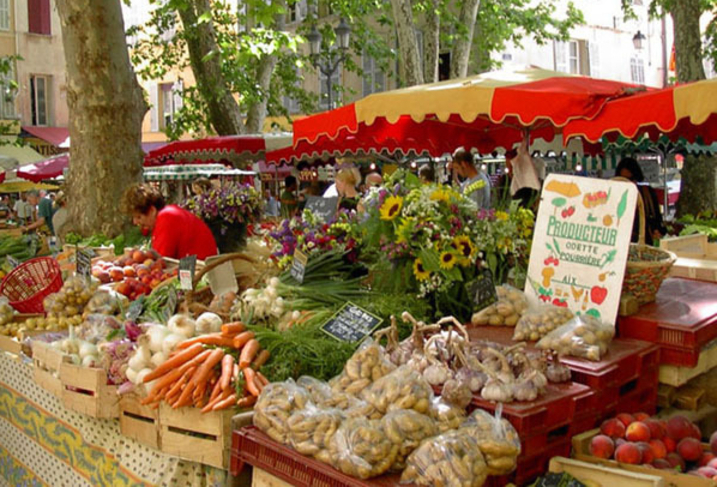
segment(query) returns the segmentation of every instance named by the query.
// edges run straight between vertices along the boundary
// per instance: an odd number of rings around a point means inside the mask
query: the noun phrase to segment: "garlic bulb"
[[[223,323],[223,321],[219,316],[214,313],[209,312],[205,312],[200,315],[196,321],[196,332],[203,334],[217,332],[221,331],[221,327]]]
[[[170,318],[167,325],[168,329],[174,334],[181,335],[186,338],[190,338],[194,336],[196,327],[196,322],[188,316],[183,314],[177,314]]]

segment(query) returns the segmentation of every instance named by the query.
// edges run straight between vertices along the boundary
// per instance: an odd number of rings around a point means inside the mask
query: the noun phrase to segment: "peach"
[[[624,439],[622,438],[618,438],[616,439],[615,440],[615,446],[616,448],[623,444],[627,443],[628,442]]]
[[[659,458],[654,460],[652,465],[656,468],[659,469],[671,469],[672,467],[669,462],[668,462],[664,459],[659,459]]]
[[[623,438],[625,435],[626,428],[624,424],[616,418],[606,420],[601,424],[600,429],[603,434],[612,438]]]
[[[707,465],[708,466],[713,468],[717,468],[717,458],[715,458],[711,460]]]
[[[129,266],[125,266],[123,269],[123,274],[128,277],[133,277],[136,275],[135,270],[133,267]]]
[[[139,250],[135,250],[131,255],[131,259],[136,263],[140,263],[144,262],[145,258],[145,254],[141,251]]]
[[[667,435],[678,442],[680,440],[689,436],[692,430],[691,423],[688,419],[681,415],[677,415],[670,418],[667,422]]]
[[[640,450],[642,454],[642,463],[647,464],[651,464],[656,458],[653,452],[649,443],[645,442],[637,442],[637,446]]]
[[[710,445],[710,449],[711,449],[713,453],[717,454],[717,431],[715,431],[711,436],[709,441]]]
[[[706,466],[711,466],[708,464],[716,458],[714,454],[710,452],[703,452],[703,453],[701,457],[698,462],[699,467]]]
[[[625,437],[628,441],[639,442],[646,442],[651,439],[649,427],[645,423],[638,421],[632,423],[628,426],[626,430]]]
[[[618,462],[632,464],[640,464],[642,461],[642,452],[636,444],[632,443],[625,443],[617,448],[615,452],[615,458]]]
[[[685,471],[686,464],[684,460],[678,454],[673,452],[674,453],[668,453],[666,459],[673,469],[674,468],[679,467],[681,472]]]
[[[650,447],[655,458],[658,459],[664,459],[668,453],[665,445],[663,441],[659,439],[653,439],[649,441]]]
[[[697,473],[701,476],[711,479],[713,477],[717,475],[717,469],[716,469],[709,467],[701,467],[697,469]]]
[[[663,439],[665,435],[665,431],[663,426],[661,422],[653,419],[648,419],[644,421],[650,430],[650,435],[652,439]]]
[[[592,438],[590,445],[590,454],[596,457],[606,459],[612,458],[615,451],[615,446],[613,440],[608,436],[600,434]]]
[[[668,453],[671,453],[676,451],[676,441],[668,436],[667,436],[663,438],[663,441],[666,447]]]
[[[696,439],[700,441],[701,441],[702,438],[702,434],[700,429],[696,424],[692,423],[691,424],[691,430],[689,435],[688,436]]]
[[[634,419],[637,421],[646,422],[644,421],[650,418],[650,417],[651,416],[644,412],[638,412],[633,415]]]
[[[143,265],[138,265],[136,271],[136,276],[140,278],[150,274],[150,271],[148,267]]]
[[[122,270],[118,268],[114,268],[110,270],[109,274],[111,278],[114,282],[119,282],[123,280],[124,279],[124,275]]]
[[[681,457],[687,461],[695,461],[699,460],[702,456],[703,452],[701,444],[699,441],[693,438],[684,438],[678,443],[677,448],[677,452]]]
[[[621,413],[616,416],[616,419],[620,420],[626,428],[628,426],[635,421],[635,418],[631,415],[627,413]]]
[[[109,273],[104,271],[102,271],[96,276],[102,284],[107,284],[111,282],[112,280]]]

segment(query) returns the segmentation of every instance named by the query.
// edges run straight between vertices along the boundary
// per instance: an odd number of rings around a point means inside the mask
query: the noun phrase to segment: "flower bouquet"
[[[254,187],[247,185],[240,185],[214,189],[190,198],[185,202],[184,207],[204,221],[212,231],[219,249],[220,253],[236,252],[245,246],[248,226],[260,219],[263,209],[263,200]]]

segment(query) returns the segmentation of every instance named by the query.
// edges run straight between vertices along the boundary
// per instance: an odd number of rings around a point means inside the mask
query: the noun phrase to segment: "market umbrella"
[[[202,139],[175,141],[155,150],[149,152],[145,158],[144,166],[157,166],[177,163],[190,164],[225,163],[222,161],[238,166],[244,165],[249,161],[258,157],[263,157],[267,150],[272,150],[291,145],[291,135],[287,133],[277,134],[243,135],[211,137]]]
[[[377,123],[383,124],[383,130],[377,133],[378,141],[396,140],[410,133],[418,140],[427,138],[432,141],[450,140],[453,148],[461,145],[475,147],[481,152],[489,152],[498,147],[510,147],[523,139],[525,129],[529,129],[531,141],[537,139],[552,140],[560,128],[571,120],[595,117],[608,100],[632,94],[646,88],[626,83],[575,76],[536,68],[527,68],[486,73],[468,78],[424,85],[374,94],[347,106],[294,121],[294,146],[305,140],[314,144],[322,138],[334,140],[348,133],[360,136],[365,129]],[[455,138],[462,132],[470,144],[461,144]]]
[[[24,179],[34,182],[39,182],[44,180],[57,178],[63,174],[64,169],[68,167],[69,163],[69,153],[63,153],[33,164],[26,165],[17,170],[17,176]]]
[[[683,138],[690,142],[700,141],[707,144],[717,141],[717,78],[641,93],[630,97],[608,101],[598,116],[590,120],[572,120],[564,127],[563,132],[565,139],[580,137],[590,142],[598,142],[605,136],[608,142],[616,142],[620,136],[631,139],[645,136],[656,142],[664,134],[672,140]]]
[[[171,165],[145,168],[144,173],[144,179],[148,181],[173,181],[192,180],[201,177],[230,176],[247,176],[257,174],[253,171],[249,171],[231,168],[229,168],[221,164],[208,164],[206,165]]]
[[[58,186],[42,183],[36,183],[28,181],[12,180],[14,181],[4,182],[0,185],[0,193],[16,193],[34,190],[54,190],[58,189]]]

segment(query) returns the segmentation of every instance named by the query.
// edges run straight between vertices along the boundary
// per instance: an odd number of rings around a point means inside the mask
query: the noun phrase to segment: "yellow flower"
[[[506,212],[502,211],[496,211],[495,215],[497,220],[505,221],[508,219],[508,215]]]
[[[443,269],[450,270],[456,265],[457,259],[456,255],[450,252],[443,252],[440,256],[440,267]]]
[[[413,267],[413,271],[415,276],[417,280],[422,281],[426,280],[430,277],[430,273],[424,269],[423,264],[420,258],[417,258],[414,262]]]
[[[458,253],[463,259],[470,259],[474,254],[476,250],[469,237],[465,235],[461,235],[454,238],[451,245]]]
[[[450,193],[442,188],[438,188],[432,192],[430,198],[431,201],[433,201],[448,202],[450,198]]]
[[[395,219],[399,215],[402,208],[403,198],[398,196],[389,196],[384,202],[380,208],[380,219],[389,221]]]
[[[411,236],[411,232],[414,222],[414,218],[402,218],[401,222],[398,227],[396,231],[397,238],[396,241],[397,244],[403,243],[407,243]]]

